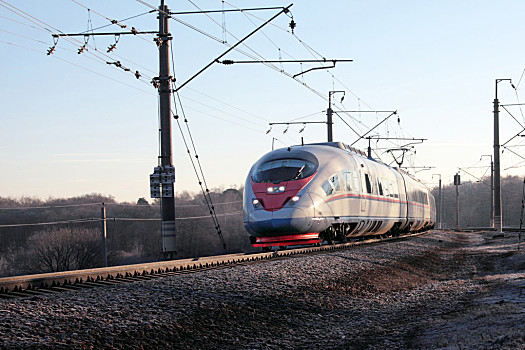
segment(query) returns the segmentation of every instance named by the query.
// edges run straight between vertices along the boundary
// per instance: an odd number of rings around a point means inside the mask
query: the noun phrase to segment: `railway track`
[[[407,239],[433,232],[428,232],[384,238],[378,238],[362,241],[310,247],[305,247],[261,253],[247,254],[234,254],[188,259],[119,266],[41,274],[19,276],[0,278],[0,299],[14,299],[39,296],[44,296],[56,293],[91,288],[116,285],[124,283],[129,283],[209,270],[227,268],[252,264],[304,255],[308,255],[353,248],[357,247]]]

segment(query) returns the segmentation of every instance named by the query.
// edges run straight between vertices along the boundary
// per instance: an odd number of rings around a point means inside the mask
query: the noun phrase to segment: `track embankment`
[[[525,296],[525,261],[523,251],[517,252],[517,237],[507,232],[505,238],[491,239],[491,233],[435,233],[407,240],[269,262],[174,276],[159,279],[22,299],[0,301],[0,348],[95,348],[138,349],[146,348],[255,349],[309,348],[314,349],[452,348],[522,348],[525,343]]]

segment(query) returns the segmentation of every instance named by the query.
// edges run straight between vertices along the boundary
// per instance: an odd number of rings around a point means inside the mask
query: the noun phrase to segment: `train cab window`
[[[329,180],[325,180],[321,185],[322,188],[326,194],[328,196],[334,193],[335,191]]]
[[[368,174],[364,174],[366,190],[367,190],[367,193],[371,194],[372,192],[372,188],[369,176]]]
[[[330,181],[333,187],[336,192],[339,192],[340,190],[339,176],[336,174],[331,177],[330,176]]]
[[[257,183],[279,183],[285,181],[289,181],[303,179],[309,177],[314,174],[317,169],[316,165],[305,160],[295,159],[280,159],[267,162],[256,168],[251,179]]]
[[[352,172],[349,170],[343,170],[342,174],[343,190],[346,191],[352,191],[353,187],[352,180],[353,182],[352,176]]]

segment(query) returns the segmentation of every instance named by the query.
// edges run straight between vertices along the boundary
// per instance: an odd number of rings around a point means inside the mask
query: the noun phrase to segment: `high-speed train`
[[[362,152],[340,142],[327,142],[288,147],[269,152],[255,163],[248,174],[244,190],[243,210],[245,227],[249,233],[252,246],[269,250],[273,246],[281,247],[285,246],[338,241],[344,241],[348,238],[388,234],[396,234],[433,229],[436,219],[435,200],[427,188],[409,174],[368,157]]]

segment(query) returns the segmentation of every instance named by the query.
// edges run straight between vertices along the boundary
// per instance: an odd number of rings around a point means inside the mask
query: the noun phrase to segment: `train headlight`
[[[286,190],[286,186],[275,186],[273,187],[268,187],[267,189],[267,193],[270,194],[275,194],[284,192]]]
[[[259,200],[255,198],[255,199],[252,200],[253,207],[256,209],[260,207],[261,205],[260,201]]]
[[[301,196],[295,195],[297,196],[292,197],[288,203],[288,205],[292,207],[292,205],[293,207],[298,200],[299,202],[300,197]]]

